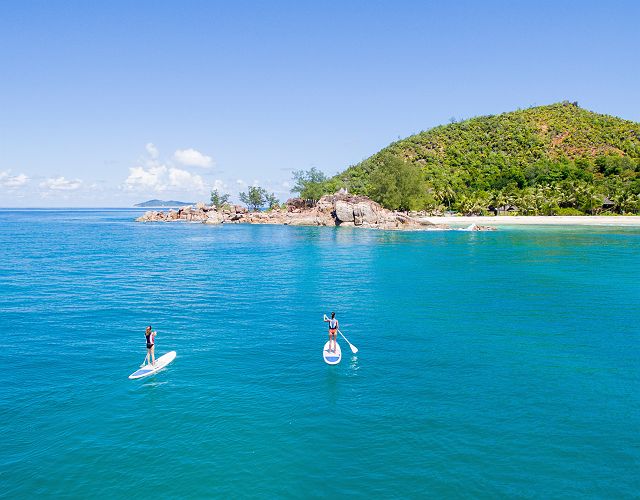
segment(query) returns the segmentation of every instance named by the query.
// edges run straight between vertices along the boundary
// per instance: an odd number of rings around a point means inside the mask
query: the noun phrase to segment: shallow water
[[[638,331],[640,232],[639,228],[519,227],[492,232],[436,232],[404,233],[335,228],[267,226],[133,223],[135,210],[1,210],[0,215],[0,433],[0,496],[126,497],[154,493],[164,496],[274,497],[575,496],[633,497],[640,491],[640,335]],[[175,349],[179,355],[168,368],[145,380],[127,380],[145,356],[144,328],[149,323],[158,331],[157,355]],[[360,351],[354,356],[342,340],[343,362],[332,368],[321,361],[326,329],[321,316],[335,309],[343,333]]]

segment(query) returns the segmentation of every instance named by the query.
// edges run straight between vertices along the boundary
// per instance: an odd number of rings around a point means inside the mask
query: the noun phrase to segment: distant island
[[[134,207],[155,208],[165,208],[180,207],[184,206],[193,205],[193,202],[184,202],[172,200],[166,201],[164,200],[154,199],[141,203],[135,204]]]

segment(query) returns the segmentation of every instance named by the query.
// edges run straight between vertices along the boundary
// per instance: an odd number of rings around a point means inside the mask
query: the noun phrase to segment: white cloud
[[[15,189],[23,186],[30,181],[29,177],[24,174],[20,174],[15,176],[10,176],[11,170],[10,170],[0,172],[0,185],[7,188],[11,189]]]
[[[129,175],[124,183],[124,188],[129,191],[142,190],[163,191],[166,187],[164,179],[165,179],[167,172],[167,167],[163,165],[154,165],[146,169],[140,165],[129,169]]]
[[[194,149],[190,148],[188,149],[178,150],[174,153],[173,158],[176,162],[186,166],[191,166],[204,168],[208,168],[212,166],[213,162],[212,158]]]
[[[52,190],[57,191],[73,191],[79,189],[82,185],[82,181],[79,179],[69,180],[62,176],[59,177],[47,179],[39,184],[40,188]]]
[[[154,144],[150,142],[146,144],[145,148],[150,157],[154,160],[158,158],[159,154],[158,150]]]
[[[190,173],[191,172],[173,167],[169,169],[169,183],[170,187],[178,189],[191,190],[202,192],[207,191],[203,180],[199,175]]]
[[[149,157],[141,159],[138,165],[129,168],[129,174],[120,188],[126,191],[133,192],[152,192],[159,193],[169,191],[189,191],[197,193],[204,193],[208,192],[205,182],[201,176],[184,169],[176,167],[171,162],[161,163],[158,159],[158,149],[151,143],[147,143],[145,148]],[[191,150],[176,151],[175,158],[184,163],[194,163],[200,162],[200,166],[210,165],[213,160],[192,149]]]
[[[207,191],[204,180],[198,175],[185,170],[173,167],[168,167],[164,165],[156,165],[146,168],[140,166],[129,168],[130,173],[123,186],[126,191],[148,191],[161,192],[174,189],[177,190],[194,191],[199,193]]]
[[[242,179],[237,179],[236,182],[239,185],[245,185],[245,181]]]
[[[220,179],[216,179],[213,183],[212,189],[214,190],[218,190],[220,192],[226,191],[228,188],[227,184],[221,180]]]

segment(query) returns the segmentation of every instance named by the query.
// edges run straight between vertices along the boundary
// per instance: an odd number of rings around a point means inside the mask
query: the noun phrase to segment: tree
[[[216,189],[215,189],[211,191],[211,204],[217,207],[220,207],[229,203],[230,194],[220,194],[218,190]]]
[[[290,192],[294,193],[298,193],[300,197],[310,202],[312,205],[316,203],[322,195],[326,194],[328,187],[328,179],[324,173],[313,166],[311,169],[306,171],[300,170],[293,172],[294,180],[294,185]]]
[[[246,204],[249,210],[253,211],[257,210],[261,208],[265,205],[266,201],[266,190],[258,186],[249,186],[247,192],[243,192],[239,193],[239,197],[242,202]]]
[[[279,200],[275,195],[274,193],[270,193],[265,195],[265,199],[267,203],[270,210],[275,208],[279,208],[280,204]]]
[[[268,193],[265,189],[258,186],[249,186],[247,193],[243,192],[239,193],[239,197],[242,202],[246,204],[250,211],[255,211],[261,209],[268,203],[269,208],[273,208],[279,204],[279,200],[276,198],[274,193]]]
[[[427,187],[421,170],[415,166],[395,156],[387,154],[381,158],[378,167],[371,176],[371,184],[370,195],[373,200],[390,209],[407,211],[424,208],[426,199]]]
[[[451,210],[451,205],[455,200],[456,192],[455,190],[449,181],[435,181],[435,185],[434,190],[436,199],[441,203],[446,206],[448,210]]]

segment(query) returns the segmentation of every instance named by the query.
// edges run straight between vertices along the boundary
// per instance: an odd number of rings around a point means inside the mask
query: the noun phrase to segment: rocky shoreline
[[[201,203],[165,212],[161,211],[148,211],[142,216],[136,219],[137,222],[198,222],[208,224],[237,223],[258,224],[273,224],[297,226],[326,226],[357,227],[387,230],[418,230],[433,229],[444,230],[451,229],[449,225],[418,219],[405,214],[388,210],[366,197],[352,195],[345,193],[338,193],[324,196],[311,208],[303,200],[296,198],[287,201],[286,208],[274,209],[267,212],[250,212],[244,206],[230,205],[219,208]],[[475,226],[473,230],[492,230],[496,229],[486,226]]]

